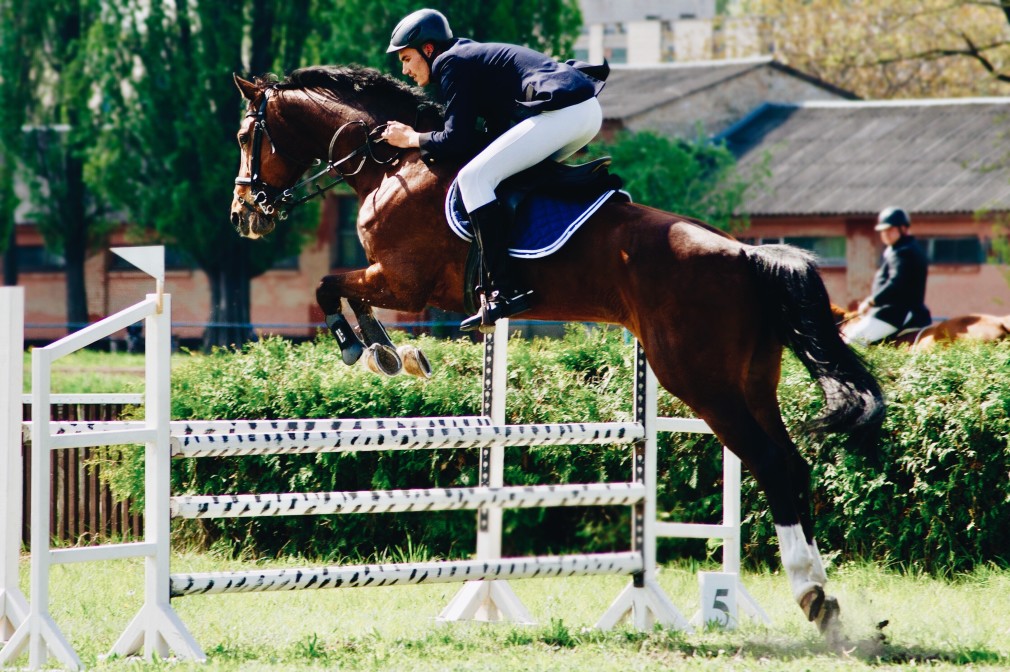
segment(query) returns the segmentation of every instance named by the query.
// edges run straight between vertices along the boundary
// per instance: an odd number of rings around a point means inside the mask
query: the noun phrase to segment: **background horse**
[[[885,414],[881,390],[855,354],[843,343],[831,316],[828,297],[811,255],[790,246],[748,246],[701,222],[636,204],[612,202],[603,205],[561,249],[546,257],[514,262],[537,298],[528,318],[621,324],[638,338],[660,383],[703,418],[725,446],[738,455],[767,496],[793,594],[806,616],[830,636],[838,630],[838,602],[824,594],[826,576],[814,538],[810,494],[810,467],[791,440],[782,421],[776,395],[784,346],[793,349],[825,394],[825,414],[810,426],[823,432],[878,428]],[[439,128],[441,121],[413,89],[374,70],[320,67],[299,70],[281,83],[235,80],[249,107],[238,134],[242,160],[230,217],[242,236],[259,237],[273,230],[279,211],[295,198],[284,191],[317,159],[342,176],[359,198],[358,232],[370,266],[321,279],[316,298],[350,363],[360,354],[360,346],[340,312],[343,298],[356,314],[365,344],[388,346],[388,339],[368,306],[420,312],[427,304],[456,312],[464,310],[464,268],[469,245],[450,231],[442,208],[458,163],[425,163],[416,149],[395,157],[373,142],[377,127],[394,118],[423,131]]]
[[[922,329],[904,331],[895,336],[885,339],[884,343],[899,345],[909,345],[911,351],[919,352],[929,350],[940,344],[945,344],[962,339],[987,342],[1002,340],[1010,336],[1010,315],[998,316],[987,314],[967,314],[938,322]],[[843,335],[847,325],[852,324],[858,316],[855,312],[846,311],[832,303],[832,313]]]

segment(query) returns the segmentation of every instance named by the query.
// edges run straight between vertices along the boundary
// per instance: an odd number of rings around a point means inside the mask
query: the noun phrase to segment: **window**
[[[947,237],[927,238],[920,241],[923,246],[931,264],[980,264],[985,262],[986,253],[981,241],[976,235],[969,237]]]
[[[341,195],[337,200],[337,214],[335,244],[331,253],[331,268],[361,268],[368,265],[367,259],[358,236],[356,225],[358,210],[358,204],[355,198]]]
[[[36,272],[51,272],[64,270],[66,266],[65,259],[62,255],[46,250],[44,246],[38,245],[23,245],[16,248],[16,261],[19,272],[31,273]]]
[[[581,61],[588,61],[589,57],[589,49],[576,48],[574,51],[574,59]]]
[[[610,49],[608,59],[612,63],[619,64],[623,64],[627,63],[627,49],[616,47]]]
[[[749,239],[740,239],[744,242],[752,244],[778,244],[785,243],[812,252],[818,256],[820,267],[845,267],[847,246],[845,236],[833,236],[831,237],[777,237]]]

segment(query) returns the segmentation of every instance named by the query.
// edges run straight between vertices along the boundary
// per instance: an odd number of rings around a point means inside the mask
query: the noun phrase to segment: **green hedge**
[[[814,503],[819,544],[824,551],[853,559],[871,559],[932,572],[953,572],[990,562],[1005,566],[1010,550],[1010,344],[957,346],[927,354],[910,354],[906,349],[876,348],[865,353],[889,400],[889,413],[875,454],[866,456],[846,450],[844,437],[793,436],[814,467]],[[345,367],[331,338],[297,345],[271,338],[235,351],[189,357],[173,370],[173,417],[183,419],[368,417],[466,415],[479,413],[481,344],[416,338],[432,362],[436,373],[427,383],[410,377],[382,378],[360,367]],[[201,459],[174,462],[174,492],[211,494],[393,489],[477,484],[477,450],[460,450]],[[190,540],[248,554],[296,553],[329,559],[383,557],[386,552],[463,557],[475,549],[474,512],[460,512],[215,520],[180,526]],[[625,420],[631,416],[632,348],[623,330],[571,328],[563,340],[513,340],[509,346],[509,423]],[[626,549],[630,522],[625,507],[506,511],[505,554]],[[721,451],[714,438],[703,435],[664,434],[660,436],[659,509],[668,520],[717,522],[721,515]],[[629,451],[625,448],[546,447],[506,449],[506,484],[617,481],[630,478]],[[773,525],[763,497],[745,474],[743,489],[745,557],[752,564],[777,562]],[[818,412],[821,401],[816,387],[796,360],[787,355],[779,394],[787,425],[795,427]],[[139,495],[142,472],[136,459],[113,472],[120,489]],[[702,541],[661,541],[661,558],[712,552]],[[661,415],[685,415],[689,411],[665,394],[660,399]]]

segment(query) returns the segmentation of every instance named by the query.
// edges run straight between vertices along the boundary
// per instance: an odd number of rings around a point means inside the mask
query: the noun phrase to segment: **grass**
[[[172,604],[208,655],[207,664],[173,663],[172,670],[670,670],[848,670],[1010,668],[1010,571],[984,570],[948,580],[905,574],[868,565],[852,565],[833,570],[829,587],[841,602],[849,648],[841,653],[830,650],[789,597],[786,578],[773,572],[746,573],[744,586],[773,620],[770,626],[744,618],[737,630],[703,629],[691,634],[659,629],[643,634],[624,624],[606,633],[591,627],[628,581],[623,577],[581,577],[516,581],[510,584],[539,624],[531,626],[470,623],[436,623],[435,618],[460,587],[454,584],[384,588],[202,596],[177,599]],[[163,669],[164,664],[102,658],[142,602],[142,562],[117,561],[53,567],[53,617],[89,667],[98,670]],[[698,604],[697,566],[674,564],[661,570],[659,582],[683,614],[690,619]],[[186,553],[173,557],[173,571],[201,571],[308,564],[292,560],[256,563],[221,560],[210,554]]]
[[[83,350],[71,354],[58,360],[53,367],[52,389],[56,393],[135,393],[143,391],[145,359],[143,354],[114,353],[91,350]],[[24,392],[28,394],[31,390],[31,354],[26,352],[24,358]]]

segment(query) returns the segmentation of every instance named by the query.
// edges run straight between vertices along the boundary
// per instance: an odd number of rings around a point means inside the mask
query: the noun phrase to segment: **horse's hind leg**
[[[810,498],[810,468],[783,430],[768,432],[759,418],[747,407],[728,411],[724,405],[721,409],[699,413],[728,448],[738,455],[758,482],[768,501],[780,546],[780,554],[794,598],[809,620],[828,636],[833,638],[838,614],[837,600],[825,595],[824,589],[827,579],[822,560],[814,539]],[[777,406],[774,413],[781,427]]]
[[[777,398],[777,389],[781,371],[781,348],[769,342],[759,344],[751,360],[744,392],[749,413],[761,428],[778,457],[772,459],[783,461],[787,466],[784,472],[789,475],[790,482],[768,487],[785,488],[792,496],[797,521],[790,524],[789,519],[773,512],[782,560],[795,598],[807,617],[831,640],[837,637],[839,609],[836,599],[825,595],[824,589],[827,579],[821,556],[814,538],[810,467],[793,442],[783,422]]]

